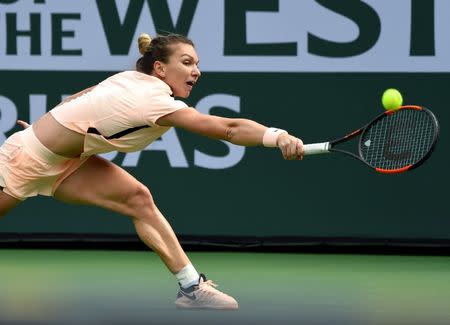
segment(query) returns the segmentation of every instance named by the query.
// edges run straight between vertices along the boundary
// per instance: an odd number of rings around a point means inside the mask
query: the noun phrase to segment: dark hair
[[[169,59],[173,52],[171,45],[175,45],[181,43],[188,44],[194,46],[193,42],[185,36],[177,34],[159,35],[152,39],[147,33],[142,33],[138,39],[138,43],[139,51],[143,56],[137,60],[136,65],[136,70],[143,73],[150,74],[153,70],[153,65],[155,61],[160,61],[164,63],[168,63]]]

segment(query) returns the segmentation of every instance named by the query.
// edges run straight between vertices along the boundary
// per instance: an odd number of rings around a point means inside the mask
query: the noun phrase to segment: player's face
[[[174,51],[169,59],[168,63],[164,64],[164,77],[162,78],[171,88],[175,97],[187,98],[201,74],[198,67],[199,61],[197,54],[193,46],[188,44],[180,43],[173,46]]]

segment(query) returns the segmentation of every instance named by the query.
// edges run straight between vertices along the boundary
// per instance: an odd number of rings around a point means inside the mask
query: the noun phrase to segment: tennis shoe
[[[200,274],[199,280],[199,284],[186,288],[180,287],[175,303],[177,308],[190,309],[238,309],[238,302],[232,297],[216,289],[217,285],[210,280],[207,280],[204,274]]]

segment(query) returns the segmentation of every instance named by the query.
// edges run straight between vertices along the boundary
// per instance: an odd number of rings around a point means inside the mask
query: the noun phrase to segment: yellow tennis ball
[[[398,90],[392,88],[385,90],[385,91],[382,96],[382,103],[385,109],[388,110],[395,110],[402,106],[403,102],[403,98],[401,94]]]

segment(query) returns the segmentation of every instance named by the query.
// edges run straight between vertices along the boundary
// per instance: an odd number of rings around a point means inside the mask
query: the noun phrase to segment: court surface
[[[176,282],[154,253],[142,251],[118,251],[22,249],[0,249],[0,324],[7,324],[450,324],[450,256],[416,256],[277,253],[225,252],[191,252],[189,255],[199,271],[204,273],[218,284],[220,289],[234,296],[240,303],[239,311],[193,311],[177,310],[173,303],[177,290]]]

